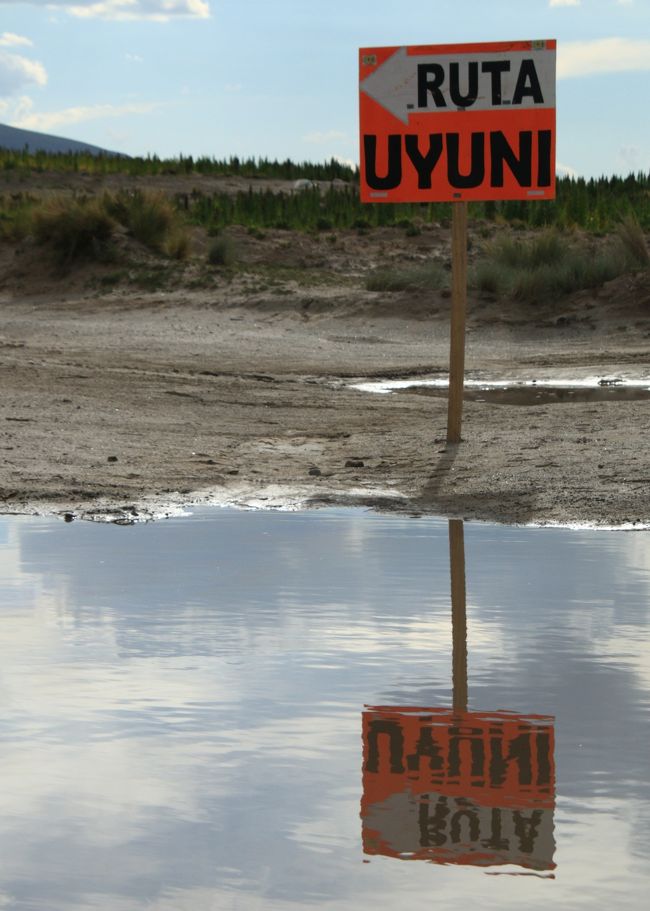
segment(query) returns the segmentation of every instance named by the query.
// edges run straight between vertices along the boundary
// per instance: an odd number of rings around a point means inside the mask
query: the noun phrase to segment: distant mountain
[[[109,155],[123,157],[129,157],[116,152],[111,151],[86,143],[38,132],[26,130],[0,124],[0,148],[21,151],[27,146],[30,152],[41,151],[52,153],[82,152],[94,155]]]

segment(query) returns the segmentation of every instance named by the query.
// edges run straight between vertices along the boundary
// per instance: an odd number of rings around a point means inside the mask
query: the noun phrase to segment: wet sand
[[[367,292],[356,276],[310,285],[286,278],[270,289],[255,287],[245,272],[211,287],[143,292],[124,287],[104,294],[59,279],[34,290],[7,279],[2,289],[0,443],[1,450],[0,509],[6,513],[53,513],[131,521],[196,501],[258,506],[365,504],[376,508],[520,523],[642,524],[650,521],[649,403],[644,401],[564,402],[527,406],[465,401],[462,444],[446,446],[446,399],[414,394],[375,395],[349,388],[354,381],[371,378],[445,374],[448,363],[448,298]],[[470,300],[466,368],[475,379],[526,379],[580,376],[650,378],[650,311],[647,276],[621,278],[594,296],[581,294],[548,312],[519,312],[492,301]]]

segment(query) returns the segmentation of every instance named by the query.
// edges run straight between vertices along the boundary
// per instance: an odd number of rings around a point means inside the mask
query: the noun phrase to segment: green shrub
[[[190,238],[183,220],[162,193],[123,192],[116,195],[106,193],[99,199],[61,198],[43,203],[29,213],[30,226],[38,243],[47,243],[55,249],[60,262],[64,264],[83,256],[106,261],[115,261],[116,249],[110,242],[117,222],[127,228],[131,235],[151,249],[178,260],[186,259],[190,250]]]
[[[502,295],[508,286],[509,274],[509,270],[494,260],[490,259],[483,259],[477,264],[472,273],[471,283],[480,293]]]
[[[179,216],[169,200],[161,193],[142,192],[138,191],[131,194],[120,194],[117,200],[118,212],[117,217],[128,229],[133,237],[152,250],[162,252],[166,242],[171,234],[178,229],[179,221]]]
[[[236,260],[235,246],[231,238],[226,235],[222,235],[214,240],[211,244],[208,251],[208,262],[213,266],[223,266],[228,267],[233,266]]]
[[[4,209],[0,212],[0,239],[15,242],[22,240],[32,232],[33,228],[33,207],[31,203],[24,203],[24,204]]]
[[[538,236],[533,238],[525,247],[527,254],[526,266],[533,269],[554,264],[561,260],[567,247],[566,239],[561,236],[556,230],[548,230],[543,232]]]
[[[437,262],[429,262],[407,267],[386,267],[377,269],[370,273],[366,279],[366,289],[372,291],[388,291],[392,292],[426,290],[439,290],[448,286],[448,275],[443,266]]]
[[[185,259],[189,253],[190,243],[183,217],[168,198],[161,192],[139,191],[124,191],[115,195],[105,194],[103,203],[107,211],[128,230],[133,237],[150,249],[176,259]]]
[[[99,277],[98,281],[100,286],[106,288],[111,288],[123,281],[126,276],[126,273],[122,271],[117,271],[119,272],[107,273]]]
[[[395,227],[402,229],[406,236],[418,236],[421,234],[421,230],[418,225],[413,222],[410,218],[400,218],[395,223]]]
[[[190,237],[188,231],[184,227],[178,226],[169,232],[164,244],[163,252],[169,257],[180,261],[184,261],[188,258],[190,250]]]
[[[548,231],[527,241],[522,239],[502,238],[487,247],[485,255],[475,266],[471,273],[470,284],[479,291],[530,303],[540,303],[552,301],[578,290],[597,287],[626,271],[627,261],[621,245],[612,244],[598,247],[570,241],[556,231]]]
[[[510,296],[519,301],[530,303],[541,303],[558,297],[568,292],[569,279],[571,274],[571,270],[561,269],[559,263],[555,266],[543,264],[535,268],[513,270],[509,280],[510,284]],[[582,285],[578,280],[577,285]]]
[[[617,227],[617,234],[624,252],[631,265],[646,267],[650,264],[650,256],[643,231],[638,221],[635,216],[631,215],[623,219]]]
[[[66,264],[79,257],[105,258],[106,250],[114,229],[114,221],[106,211],[101,201],[93,200],[87,202],[60,199],[47,202],[34,210],[32,222],[35,239],[38,243],[50,245],[54,249],[61,264]]]
[[[497,239],[488,249],[491,258],[504,266],[518,268],[536,268],[543,265],[556,263],[562,259],[567,245],[565,240],[556,230],[547,230],[529,240],[507,236]]]
[[[157,291],[169,288],[172,284],[173,280],[173,267],[167,267],[165,268],[143,269],[130,276],[131,282],[138,287],[148,291]]]

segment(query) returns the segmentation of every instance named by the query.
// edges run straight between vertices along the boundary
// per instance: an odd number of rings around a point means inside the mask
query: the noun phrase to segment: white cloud
[[[549,0],[549,7],[571,7],[580,6],[583,0]],[[636,0],[614,0],[619,5],[628,6],[632,5]]]
[[[16,33],[5,32],[0,35],[0,46],[4,47],[15,46],[32,46],[33,42],[29,39],[25,37],[17,35]]]
[[[581,41],[558,43],[557,56],[557,78],[565,78],[605,73],[645,70],[650,70],[650,40],[613,37],[588,41]]]
[[[5,122],[10,123],[15,120],[20,119],[26,116],[33,110],[34,104],[33,100],[27,96],[22,96],[16,99],[0,99],[0,115]]]
[[[61,126],[92,120],[119,117],[126,115],[149,113],[163,104],[158,102],[150,103],[135,103],[123,105],[99,104],[98,105],[73,107],[54,112],[28,113],[12,121],[11,126],[47,132]]]
[[[63,3],[66,9],[71,15],[83,18],[123,19],[147,19],[157,21],[167,21],[171,18],[185,17],[194,18],[208,18],[210,14],[209,4],[204,0],[102,0],[95,2],[76,4]]]
[[[563,164],[558,161],[556,164],[556,171],[560,176],[564,176],[574,178],[578,178],[578,172],[572,167],[568,165]]]
[[[47,82],[47,74],[41,62],[34,61],[20,55],[0,50],[0,96],[11,95],[30,85],[44,86]]]
[[[350,158],[346,158],[338,155],[334,155],[333,158],[341,164],[349,167],[353,169],[359,166],[357,162]]]
[[[326,144],[330,142],[338,141],[347,139],[347,135],[343,132],[335,130],[331,130],[327,131],[314,131],[307,134],[302,137],[303,141],[306,142],[316,144]]]
[[[25,0],[33,5],[45,6],[49,8],[58,7],[62,8],[71,15],[80,18],[97,18],[109,20],[150,20],[163,22],[175,18],[208,18],[210,14],[209,0],[76,0]],[[0,0],[0,3],[16,2],[16,0]]]

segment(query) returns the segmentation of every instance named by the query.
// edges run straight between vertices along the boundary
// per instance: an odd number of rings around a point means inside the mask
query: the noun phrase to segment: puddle
[[[650,885],[647,857],[650,846],[650,533],[505,527],[339,510],[286,513],[223,510],[130,527],[0,516],[2,677],[2,791],[0,797],[0,907],[54,911],[269,909],[321,908],[334,911],[452,908],[473,904],[483,909],[642,908]]]
[[[615,401],[634,401],[650,399],[650,378],[639,380],[591,377],[579,380],[539,380],[517,381],[513,380],[491,381],[465,379],[464,400],[494,404],[530,406],[572,402],[585,403]],[[367,382],[354,384],[351,388],[380,394],[399,393],[417,394],[448,398],[448,380],[440,378]]]

